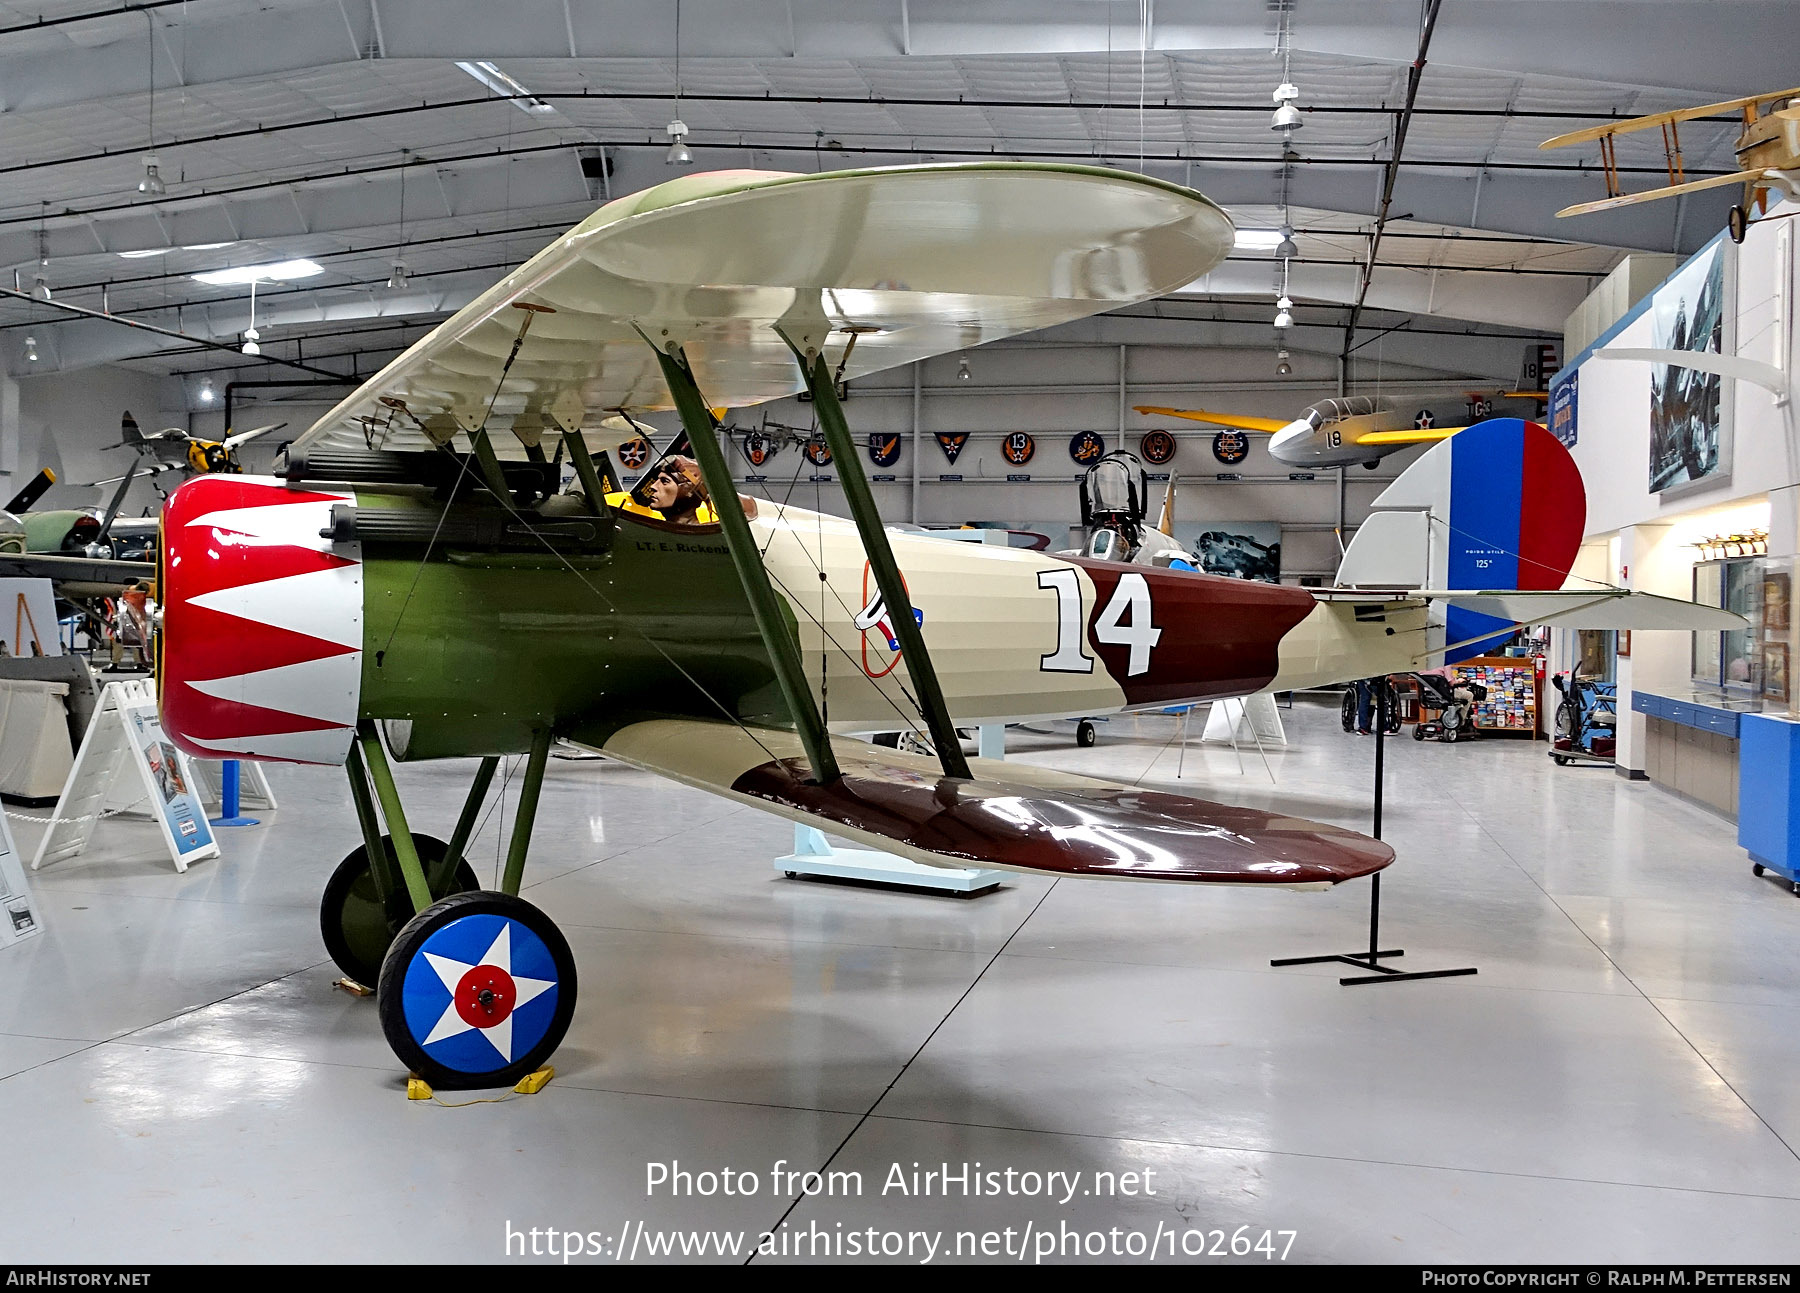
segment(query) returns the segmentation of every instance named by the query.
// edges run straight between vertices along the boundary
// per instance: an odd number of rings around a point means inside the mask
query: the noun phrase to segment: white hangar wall
[[[1685,598],[1692,595],[1692,568],[1700,554],[1693,544],[1702,537],[1766,526],[1772,558],[1800,554],[1800,458],[1793,406],[1751,382],[1725,380],[1730,467],[1709,479],[1657,494],[1649,490],[1651,366],[1647,362],[1598,358],[1594,351],[1651,347],[1655,301],[1669,292],[1667,281],[1569,366],[1578,371],[1577,442],[1572,450],[1588,490],[1588,513],[1584,573],[1636,589]],[[1791,377],[1800,358],[1792,314],[1800,289],[1796,268],[1800,205],[1787,201],[1752,226],[1742,246],[1727,246],[1726,275],[1734,294],[1725,307],[1735,321],[1724,340],[1740,356],[1778,367]],[[1633,689],[1664,693],[1686,689],[1691,671],[1691,636],[1680,632],[1634,633],[1632,655],[1618,661],[1620,731],[1619,764],[1627,771],[1644,769],[1645,717],[1630,711]]]

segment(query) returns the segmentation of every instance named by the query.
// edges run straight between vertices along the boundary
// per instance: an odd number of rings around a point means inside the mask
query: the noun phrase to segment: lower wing
[[[1569,206],[1555,213],[1558,218],[1592,213],[1718,187],[1722,187],[1762,179],[1763,170],[1750,170],[1629,194]]]
[[[827,785],[812,783],[798,737],[781,729],[743,728],[712,720],[668,718],[643,720],[606,734],[575,732],[572,739],[624,762],[929,865],[963,867],[971,864],[1060,875],[1318,888],[1372,874],[1394,859],[1391,847],[1346,829],[1257,809],[1237,807],[1000,760],[972,759],[972,780],[945,778],[936,760],[846,739],[832,742],[843,776]]]
[[[1216,413],[1203,410],[1186,410],[1155,406],[1134,406],[1135,411],[1148,415],[1175,417],[1224,427],[1271,433],[1280,431],[1291,423],[1283,420],[1243,415]]]

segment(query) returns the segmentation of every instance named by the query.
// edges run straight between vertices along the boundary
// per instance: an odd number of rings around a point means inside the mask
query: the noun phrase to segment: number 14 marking
[[[1152,649],[1157,645],[1164,630],[1154,624],[1150,585],[1142,574],[1126,571],[1119,576],[1114,592],[1094,624],[1094,637],[1098,643],[1128,647],[1127,677],[1135,677],[1148,671]],[[1056,651],[1041,657],[1040,670],[1051,672],[1092,673],[1093,661],[1082,646],[1083,631],[1081,597],[1077,573],[1072,567],[1038,572],[1038,587],[1055,591],[1058,598],[1058,631]]]

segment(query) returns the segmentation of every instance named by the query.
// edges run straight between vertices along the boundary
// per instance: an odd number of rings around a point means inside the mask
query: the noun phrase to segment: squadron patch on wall
[[[941,432],[935,434],[935,438],[944,452],[949,462],[954,464],[966,444],[969,436],[969,432]]]
[[[1165,430],[1151,430],[1144,435],[1140,443],[1140,452],[1144,460],[1154,465],[1161,465],[1167,463],[1175,456],[1177,445],[1176,439],[1173,434]]]
[[[1035,440],[1030,434],[1020,431],[1007,434],[1002,443],[1002,452],[1007,461],[1021,467],[1030,461],[1035,451]]]
[[[898,433],[872,432],[868,434],[868,447],[871,460],[876,466],[885,467],[894,465],[900,456],[901,446],[901,437]]]
[[[1086,466],[1098,461],[1105,453],[1105,442],[1098,433],[1090,430],[1077,433],[1070,441],[1069,450],[1071,458],[1077,463]]]
[[[743,438],[743,451],[746,458],[753,466],[760,467],[778,451],[772,438],[762,431],[747,431]]]
[[[1222,430],[1215,435],[1212,442],[1212,451],[1215,458],[1221,463],[1232,465],[1242,462],[1248,456],[1249,442],[1248,436],[1243,432],[1238,430]]]
[[[623,467],[632,471],[641,470],[648,462],[653,451],[649,442],[641,436],[623,443],[618,448],[619,459]]]

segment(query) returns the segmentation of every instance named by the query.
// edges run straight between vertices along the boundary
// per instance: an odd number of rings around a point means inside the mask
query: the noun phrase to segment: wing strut
[[[820,347],[801,345],[781,331],[799,363],[832,454],[845,496],[888,613],[888,617],[928,726],[934,747],[946,777],[969,779],[972,775],[947,707],[902,576],[895,559],[839,401],[833,376]]]
[[[737,495],[735,483],[718,444],[711,414],[683,354],[673,342],[667,352],[651,343],[690,440],[693,455],[700,468],[735,567],[815,779],[821,785],[838,781],[841,775],[820,713],[805,676],[797,641],[790,632]]]

